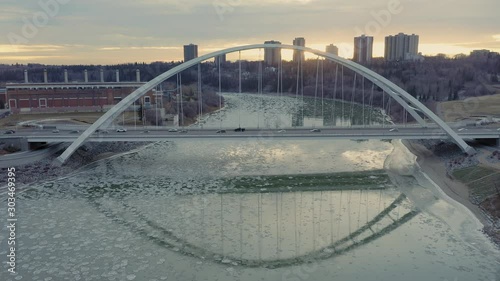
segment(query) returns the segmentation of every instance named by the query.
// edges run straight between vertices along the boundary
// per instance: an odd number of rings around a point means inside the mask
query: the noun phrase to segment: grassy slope
[[[500,188],[500,172],[497,170],[482,166],[479,165],[455,171],[453,174],[454,177],[467,185],[470,189],[470,196],[474,203],[478,203],[482,202],[493,194],[496,194]]]

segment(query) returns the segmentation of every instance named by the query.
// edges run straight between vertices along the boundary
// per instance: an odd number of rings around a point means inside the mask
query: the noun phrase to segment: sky
[[[496,0],[259,0],[35,0],[31,1],[1,0],[0,25],[0,64],[23,63],[68,64],[110,64],[161,61],[177,61],[183,59],[183,45],[193,43],[199,45],[199,55],[233,46],[262,43],[267,40],[276,40],[290,45],[295,37],[305,37],[307,47],[322,50],[330,43],[339,46],[339,55],[346,58],[353,58],[353,38],[362,34],[374,36],[374,56],[383,56],[385,36],[400,33],[420,35],[419,51],[425,55],[470,53],[473,49],[487,49],[500,52],[500,1]],[[243,59],[261,59],[264,52],[256,50],[242,53]],[[284,59],[291,58],[291,52],[283,51]],[[235,60],[235,55],[227,58]]]

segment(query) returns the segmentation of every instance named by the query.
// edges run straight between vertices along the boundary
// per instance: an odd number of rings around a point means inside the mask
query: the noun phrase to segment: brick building
[[[49,83],[46,78],[44,83],[29,83],[25,72],[25,83],[7,83],[5,96],[6,102],[6,106],[14,113],[31,113],[54,112],[89,111],[104,111],[116,104],[135,90],[146,83],[140,81],[140,74],[138,73],[136,82],[119,82],[118,72],[116,82],[104,82],[101,74],[101,82],[88,82],[88,76],[85,75],[85,82],[68,82],[66,74],[65,82],[61,83]],[[155,104],[155,92],[151,91],[139,100],[141,101],[136,104],[150,105]]]

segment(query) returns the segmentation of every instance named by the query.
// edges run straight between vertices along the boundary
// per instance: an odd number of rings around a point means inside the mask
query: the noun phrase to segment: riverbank
[[[417,162],[421,169],[445,194],[471,211],[474,215],[484,226],[483,231],[488,234],[497,245],[500,245],[500,230],[495,228],[493,220],[495,214],[487,213],[477,205],[472,203],[470,199],[470,188],[465,184],[453,178],[450,174],[450,168],[447,161],[429,149],[427,145],[417,141],[403,141],[403,143],[417,158]],[[473,157],[467,159],[468,165],[473,165],[478,160]],[[442,151],[442,153],[452,157],[454,152],[448,152]]]
[[[15,166],[16,170],[16,182],[18,183],[18,187],[23,188],[29,187],[29,185],[35,182],[50,181],[73,173],[82,167],[105,158],[107,158],[125,153],[129,153],[141,148],[150,143],[147,142],[111,142],[107,143],[102,143],[86,144],[74,153],[66,164],[61,166],[53,165],[57,155],[52,155],[42,160],[24,165]],[[2,168],[3,174],[1,172],[0,181],[6,182],[6,168]]]

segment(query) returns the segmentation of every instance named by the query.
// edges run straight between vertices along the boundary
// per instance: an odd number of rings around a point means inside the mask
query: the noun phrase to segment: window
[[[9,107],[10,109],[17,108],[17,100],[15,99],[9,99]]]
[[[42,108],[46,108],[47,106],[47,99],[45,98],[40,98],[39,101],[39,107]]]

